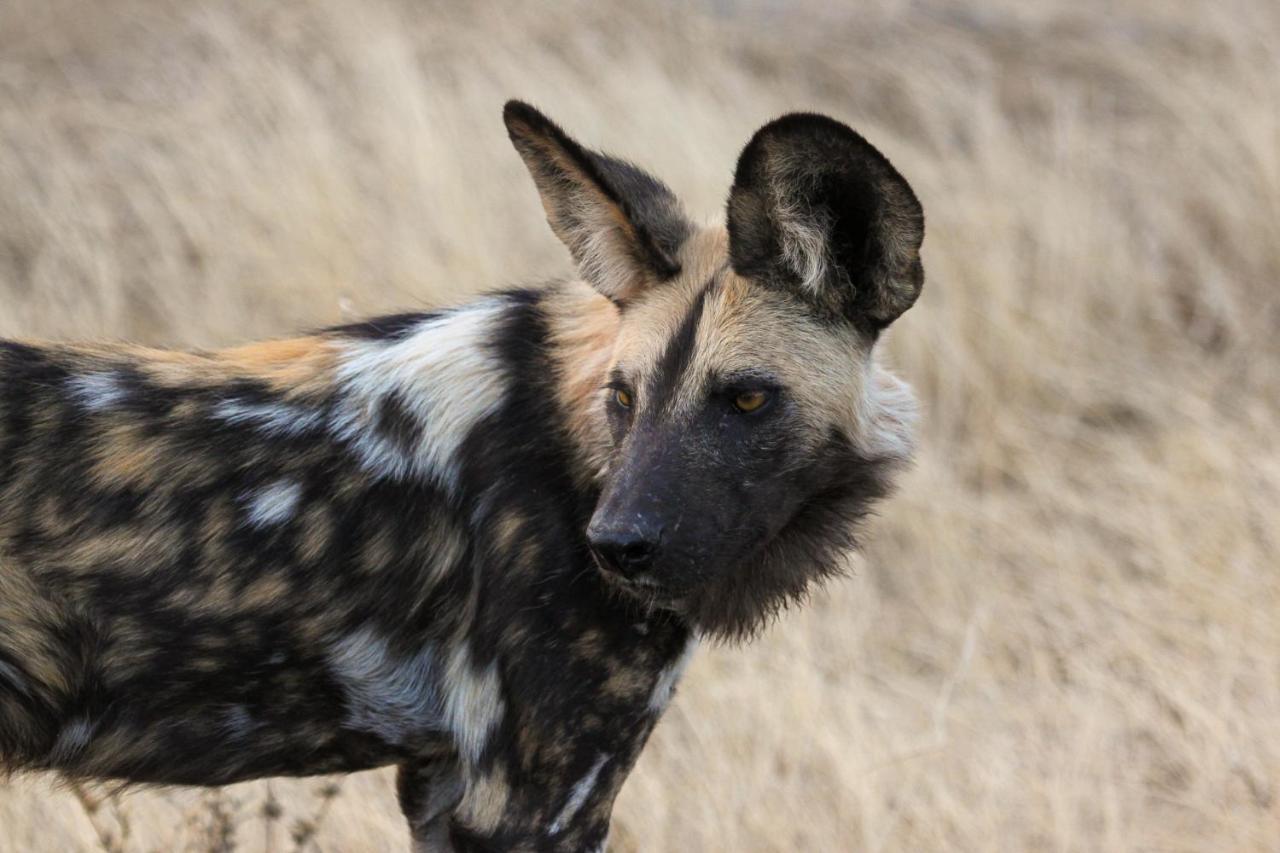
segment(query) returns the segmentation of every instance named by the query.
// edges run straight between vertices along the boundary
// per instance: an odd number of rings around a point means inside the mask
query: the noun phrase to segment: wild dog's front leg
[[[450,835],[457,851],[535,853],[587,853],[605,849],[614,801],[659,717],[664,712],[696,641],[680,620],[618,608],[610,599],[593,600],[586,580],[584,602],[571,599],[549,605],[536,596],[537,607],[506,608],[497,638],[479,640],[479,646],[500,649],[491,667],[502,690],[501,714],[485,717],[484,738],[471,738],[470,749],[462,749],[467,788],[453,815]],[[523,623],[508,616],[512,611],[530,621]]]
[[[455,758],[440,758],[427,761],[411,762],[400,765],[397,778],[397,789],[400,805],[409,825],[413,853],[451,853],[454,849],[449,840],[448,822],[450,810],[461,800],[464,785],[461,770]]]
[[[495,853],[500,850],[515,853],[594,853],[605,849],[614,801],[634,761],[625,749],[621,754],[589,753],[565,764],[562,773],[552,780],[541,773],[512,782],[512,778],[525,774],[499,763],[473,780],[455,814],[450,836],[456,853]]]
[[[566,682],[578,688],[556,696],[557,691],[544,692],[539,701],[510,710],[502,735],[478,765],[470,769],[465,794],[454,812],[451,835],[456,851],[515,851],[519,853],[588,853],[605,850],[614,802],[671,694],[693,644],[688,642],[683,653],[641,657],[644,664],[632,666],[616,661],[604,670],[610,676],[584,690],[582,682]]]

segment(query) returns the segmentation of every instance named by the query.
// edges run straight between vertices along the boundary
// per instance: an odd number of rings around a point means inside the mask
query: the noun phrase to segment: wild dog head
[[[598,502],[585,535],[601,569],[613,583],[652,605],[677,611],[703,632],[725,637],[747,636],[786,603],[803,595],[813,581],[839,571],[853,543],[857,523],[887,490],[892,472],[910,453],[914,398],[876,362],[876,344],[881,332],[914,303],[922,288],[923,210],[909,185],[881,153],[845,124],[817,114],[791,114],[770,122],[755,134],[739,156],[724,225],[696,227],[666,185],[635,166],[585,149],[532,107],[513,101],[504,112],[509,134],[537,184],[550,225],[569,248],[583,278],[614,305],[619,315],[611,362],[587,417],[599,417],[605,445]]]

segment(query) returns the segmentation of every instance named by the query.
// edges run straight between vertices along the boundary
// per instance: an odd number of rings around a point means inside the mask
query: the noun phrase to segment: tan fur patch
[[[463,824],[474,831],[485,833],[492,832],[497,829],[506,811],[510,797],[510,788],[504,768],[497,764],[491,771],[478,776],[472,780],[464,797],[458,808],[456,816]]]
[[[573,640],[571,647],[572,652],[579,658],[590,661],[598,660],[603,650],[603,642],[604,638],[601,632],[595,628],[589,628]]]
[[[72,538],[57,553],[57,566],[71,573],[92,573],[105,564],[144,572],[149,567],[175,558],[183,546],[179,529],[155,524],[141,523],[125,527],[121,526]]]
[[[393,561],[396,555],[394,532],[385,524],[380,524],[365,540],[360,557],[360,568],[367,573],[377,573]]]
[[[297,528],[300,532],[297,548],[299,558],[305,562],[312,562],[318,560],[325,554],[330,545],[334,528],[333,512],[327,504],[317,503],[307,507],[302,513]]]
[[[432,585],[444,579],[449,572],[458,570],[466,553],[468,542],[467,533],[449,518],[442,516],[432,520],[431,527],[432,532],[428,539],[432,550],[432,558],[428,574],[425,580],[428,585]]]
[[[258,576],[244,591],[241,598],[241,604],[246,608],[268,612],[274,607],[278,607],[280,602],[288,600],[292,590],[292,584],[282,573],[269,573]]]
[[[652,674],[633,666],[621,665],[615,665],[610,668],[610,676],[602,686],[602,692],[612,699],[622,701],[630,701],[648,692],[652,686]]]
[[[619,329],[619,315],[617,307],[584,282],[574,282],[549,295],[547,308],[551,324],[552,357],[559,373],[557,385],[561,405],[566,413],[572,440],[588,462],[586,470],[577,472],[580,481],[597,476],[609,446],[608,430],[601,401]]]
[[[4,640],[7,652],[20,662],[34,683],[54,692],[64,692],[71,688],[67,673],[58,664],[58,659],[50,654],[48,643],[48,625],[59,625],[61,613],[48,599],[47,592],[39,587],[26,571],[5,563],[0,555],[0,624],[5,627]]]
[[[524,532],[523,528],[527,521],[526,515],[517,510],[506,510],[500,514],[494,525],[493,548],[494,553],[500,557],[504,557],[512,553],[518,544]]]
[[[338,349],[330,340],[312,336],[253,344],[221,351],[215,354],[216,359],[238,373],[264,381],[275,391],[286,396],[296,397],[322,393],[332,385],[337,362]]]
[[[221,350],[198,352],[159,349],[128,344],[110,345],[78,345],[62,347],[62,351],[83,369],[93,369],[105,363],[126,362],[140,371],[145,379],[158,386],[168,388],[202,387],[223,384],[237,377],[258,380],[287,398],[296,398],[321,393],[332,386],[338,351],[334,342],[320,336],[306,336],[297,338],[262,342]]]
[[[142,489],[152,488],[162,479],[172,477],[171,465],[165,464],[171,460],[172,452],[163,439],[145,435],[138,425],[128,420],[117,419],[102,428],[94,443],[94,460],[91,473],[98,485],[111,488],[127,487]],[[183,469],[184,475],[193,470],[192,465]]]
[[[776,377],[797,405],[793,408],[820,433],[830,424],[853,428],[869,356],[854,335],[818,320],[799,301],[728,272],[721,287],[708,298],[698,329],[698,343],[680,392],[681,405],[694,406],[705,396],[709,381],[742,373],[764,372]]]

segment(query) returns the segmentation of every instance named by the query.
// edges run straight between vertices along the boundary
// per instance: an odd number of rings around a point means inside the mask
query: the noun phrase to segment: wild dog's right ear
[[[822,115],[792,113],[767,124],[754,135],[740,156],[727,209],[731,263],[738,274],[793,289],[822,311],[844,317],[874,335],[915,303],[923,284],[923,270],[918,253],[925,229],[922,208],[910,186],[879,151],[846,125]]]
[[[693,230],[674,195],[663,183],[634,165],[583,148],[543,114],[523,102],[511,100],[504,107],[504,120],[511,140],[535,181],[551,228],[568,247],[583,277],[608,298],[621,305],[649,281],[670,279],[680,271],[676,253]]]

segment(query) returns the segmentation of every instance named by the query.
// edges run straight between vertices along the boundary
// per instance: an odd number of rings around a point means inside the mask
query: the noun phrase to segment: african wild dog
[[[601,850],[615,796],[669,697],[699,635],[741,639],[842,564],[857,523],[910,452],[911,393],[876,363],[878,334],[915,301],[921,287],[922,210],[909,186],[880,153],[845,125],[819,115],[791,114],[763,127],[740,154],[724,226],[695,226],[664,185],[636,167],[582,148],[531,106],[508,103],[505,126],[538,187],[552,229],[568,245],[582,279],[492,295],[455,310],[380,318],[303,337],[215,352],[172,352],[133,347],[0,343],[0,757],[6,767],[149,783],[214,785],[263,776],[317,774],[399,764],[400,796],[417,849]]]

